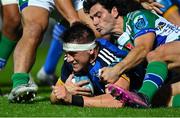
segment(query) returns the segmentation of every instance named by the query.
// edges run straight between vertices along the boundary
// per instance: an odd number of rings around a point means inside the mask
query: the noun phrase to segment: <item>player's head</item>
[[[94,5],[100,4],[102,7],[109,11],[110,14],[115,6],[116,9],[117,8],[118,13],[120,13],[117,15],[123,16],[127,15],[130,12],[132,12],[136,10],[143,9],[143,6],[142,8],[141,4],[134,0],[85,0],[83,4],[83,8],[85,12],[86,13],[90,13],[92,7],[94,7]]]
[[[85,0],[83,4],[84,10],[85,12],[89,14],[91,19],[92,19],[93,23],[97,30],[102,35],[108,34],[108,33],[112,32],[113,29],[115,25],[116,21],[116,19],[120,16],[124,16],[128,14],[128,13],[142,8],[140,4],[139,3],[132,0]]]
[[[76,22],[78,23],[74,23],[64,34],[62,40],[63,38],[63,48],[66,54],[67,58],[67,62],[72,64],[73,70],[76,72],[82,71],[83,69],[87,69],[87,65],[92,62],[95,58],[95,56],[97,52],[97,44],[95,41],[95,35],[93,31],[86,25],[82,23]]]

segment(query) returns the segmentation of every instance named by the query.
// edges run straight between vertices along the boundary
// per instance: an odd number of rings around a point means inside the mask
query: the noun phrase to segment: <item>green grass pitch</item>
[[[72,106],[58,105],[52,105],[49,100],[49,96],[51,91],[49,87],[45,86],[39,86],[39,90],[37,96],[37,97],[33,103],[29,104],[15,104],[9,103],[7,99],[7,95],[2,97],[0,97],[0,117],[5,116],[9,117],[13,116],[18,117],[23,117],[27,116],[36,117],[47,117],[49,116],[54,117],[58,116],[65,117],[95,117],[93,116],[100,117],[170,117],[168,116],[175,117],[180,117],[180,108],[167,108],[147,109],[143,109],[121,108],[115,109],[117,108],[84,108]],[[12,84],[10,79],[13,72],[13,68],[12,55],[6,67],[3,71],[0,72],[0,89],[1,87],[3,94],[7,94],[10,92]],[[40,68],[41,66],[44,62],[47,50],[47,46],[46,48],[40,47],[37,54],[36,62],[31,71],[32,75],[36,81],[38,84],[38,82],[35,77],[37,72]],[[61,67],[62,58],[61,61],[58,65],[57,69],[57,73],[59,76],[60,70],[60,65]]]

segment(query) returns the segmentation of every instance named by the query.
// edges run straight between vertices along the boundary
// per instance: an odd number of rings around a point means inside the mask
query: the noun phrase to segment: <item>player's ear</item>
[[[118,12],[117,8],[115,7],[113,7],[111,11],[112,16],[115,18],[117,17],[119,13]]]
[[[88,51],[90,55],[94,54],[95,50],[93,49],[92,49]]]

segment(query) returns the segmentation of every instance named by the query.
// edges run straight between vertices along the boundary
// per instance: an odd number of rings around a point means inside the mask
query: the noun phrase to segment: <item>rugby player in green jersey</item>
[[[102,80],[111,83],[113,83],[118,80],[119,77],[122,73],[131,69],[147,59],[148,63],[145,76],[142,87],[140,89],[137,93],[125,91],[124,90],[114,86],[110,86],[110,90],[117,90],[114,95],[119,96],[124,96],[127,98],[125,102],[126,102],[134,107],[149,107],[149,104],[156,91],[162,86],[167,77],[168,69],[174,69],[180,67],[180,50],[177,49],[180,45],[180,28],[172,24],[162,17],[149,11],[144,10],[140,4],[135,1],[131,0],[86,0],[84,3],[84,8],[85,12],[89,13],[91,19],[96,27],[97,31],[99,31],[101,35],[110,34],[118,37],[117,41],[119,48],[124,48],[129,49],[129,54],[119,63],[113,67],[106,67],[101,70],[101,76]]]

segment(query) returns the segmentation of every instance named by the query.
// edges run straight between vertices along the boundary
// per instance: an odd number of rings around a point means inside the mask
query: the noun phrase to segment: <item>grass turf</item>
[[[127,117],[167,117],[171,116],[172,117],[180,117],[180,108],[167,108],[147,109],[141,109],[123,108],[119,109],[113,108],[84,108],[72,106],[58,105],[52,105],[49,101],[49,95],[51,91],[49,87],[43,86],[39,86],[39,90],[37,96],[37,97],[33,103],[27,104],[13,104],[8,102],[7,97],[8,96],[0,97],[0,116],[9,116],[7,117],[14,116],[23,117],[27,116],[46,117],[50,116],[75,117],[94,117],[92,116],[101,117],[118,117],[122,116]],[[1,87],[3,93],[5,94],[10,92],[11,88],[11,83],[10,79],[13,71],[13,66],[12,57],[11,57],[6,67],[3,71],[0,72],[0,89]],[[41,47],[38,51],[37,56],[37,60],[31,71],[32,75],[35,79],[37,83],[39,83],[38,82],[35,77],[37,72],[41,67],[41,66],[44,62],[46,54],[48,48],[43,48]],[[58,65],[57,72],[55,73],[60,73],[60,71],[61,61]]]

